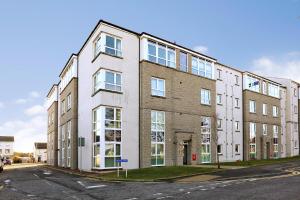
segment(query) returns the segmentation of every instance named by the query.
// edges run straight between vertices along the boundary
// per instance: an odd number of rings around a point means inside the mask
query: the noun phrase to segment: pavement
[[[287,163],[222,171],[210,174],[214,178],[206,180],[200,180],[186,181],[180,180],[172,183],[168,182],[106,182],[93,179],[72,174],[65,173],[61,171],[46,168],[42,166],[36,166],[11,170],[6,170],[0,174],[0,200],[13,199],[20,200],[24,199],[29,200],[37,199],[46,200],[57,200],[61,199],[70,200],[111,199],[115,200],[122,199],[126,200],[153,199],[246,199],[300,199],[300,193],[299,189],[300,181],[300,161],[295,161]]]

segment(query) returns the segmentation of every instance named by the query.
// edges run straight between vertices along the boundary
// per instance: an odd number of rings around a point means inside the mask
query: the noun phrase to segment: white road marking
[[[157,193],[153,194],[154,196],[161,195],[163,194],[161,193]]]
[[[48,181],[45,180],[46,183],[51,186],[52,184]]]
[[[107,185],[96,185],[92,186],[88,186],[84,188],[89,189],[98,188],[105,187]]]
[[[26,195],[29,197],[34,197],[36,195],[28,194]]]
[[[179,189],[180,192],[181,190],[181,192],[185,190],[183,189]]]
[[[36,174],[32,174],[36,177],[38,178],[40,177]]]
[[[86,186],[80,181],[77,181],[77,183],[84,187]]]
[[[136,197],[127,199],[125,200],[137,200],[139,198],[134,198]]]
[[[204,191],[208,190],[205,188],[200,189],[203,191]]]
[[[12,181],[8,179],[3,182],[6,184],[8,184]]]

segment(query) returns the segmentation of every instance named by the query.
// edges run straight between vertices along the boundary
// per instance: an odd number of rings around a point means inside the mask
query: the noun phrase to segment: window
[[[71,109],[71,95],[70,93],[67,97],[67,108],[68,110]]]
[[[218,129],[222,129],[222,119],[217,119],[217,127]]]
[[[240,131],[240,128],[239,121],[235,121],[235,131]]]
[[[297,105],[294,105],[294,113],[297,114],[298,112],[298,110]]]
[[[252,113],[256,113],[256,102],[252,100],[250,100],[249,103],[249,112]]]
[[[116,160],[119,160],[121,157],[121,137],[122,133],[121,124],[121,109],[113,107],[104,107],[102,106],[93,111],[93,168],[115,168],[119,166]],[[105,158],[101,163],[100,158]]]
[[[271,96],[279,98],[279,86],[271,84],[270,82],[268,85],[269,86],[268,89],[268,94]]]
[[[198,75],[212,79],[213,77],[213,67],[212,63],[209,62],[195,57],[192,57],[192,73]]]
[[[154,96],[160,96],[164,97],[165,95],[165,80],[153,77],[151,79],[151,94]]]
[[[71,121],[68,121],[67,124],[67,167],[70,167],[71,165]]]
[[[105,89],[107,90],[121,92],[122,87],[121,86],[121,74],[116,72],[100,69],[94,76],[94,92],[96,92],[100,89]]]
[[[188,71],[188,67],[187,54],[183,52],[180,52],[180,70],[183,71],[187,72]]]
[[[61,104],[61,114],[63,115],[65,112],[65,100],[63,100]]]
[[[175,50],[164,45],[159,44],[154,42],[148,41],[148,60],[162,65],[168,66],[172,68],[175,68],[176,64],[175,57]]]
[[[263,94],[267,94],[267,85],[265,81],[263,81],[262,84],[262,92]]]
[[[201,117],[201,133],[202,137],[201,146],[201,162],[204,163],[210,163],[211,159],[210,153],[211,151],[210,147],[211,137],[211,118],[209,117]]]
[[[248,75],[246,77],[245,75],[245,80],[246,86],[245,84],[246,89],[248,89],[256,92],[260,92],[260,87],[259,80],[255,78]]]
[[[121,51],[122,46],[122,42],[120,38],[110,35],[102,33],[100,37],[96,40],[95,45],[95,55],[98,55],[98,53],[103,52],[104,52],[110,55],[121,57],[122,55],[122,49]]]
[[[165,150],[165,112],[159,111],[151,111],[151,165],[154,166],[159,166],[164,165],[164,161],[165,153],[164,148]]]
[[[219,144],[217,146],[217,153],[220,155],[222,155],[222,146],[223,145]]]
[[[239,85],[239,76],[235,75],[235,84],[238,85]]]
[[[256,159],[256,123],[254,123],[250,122],[249,124],[250,128],[249,126],[250,130],[250,143],[249,141],[250,147],[249,146],[250,150],[249,152],[250,154],[250,159]]]
[[[267,104],[264,104],[263,102],[263,115],[267,115]]]
[[[239,98],[235,98],[235,107],[238,108],[239,108]]]
[[[222,102],[222,95],[221,94],[217,94],[217,104],[220,104],[221,106]]]
[[[273,156],[274,158],[278,158],[279,157],[278,148],[278,127],[277,125],[273,125],[273,139],[274,149],[273,154],[274,152]]]
[[[121,109],[119,108],[109,107],[105,107],[105,113],[104,117],[105,117],[104,121],[105,125],[104,131],[105,139],[105,160],[104,158],[105,164],[105,168],[110,168],[119,166],[117,162],[115,161],[121,159],[121,136],[122,132],[121,127]]]
[[[240,154],[240,144],[235,144],[235,154]]]
[[[294,88],[294,96],[297,97],[297,90],[298,89]]]
[[[267,135],[267,124],[263,124],[263,135]]]
[[[62,125],[61,130],[61,157],[62,165],[64,168],[65,164],[65,125],[66,124]]]
[[[273,106],[273,117],[278,117],[278,107],[277,106]]]
[[[210,105],[211,103],[211,101],[210,90],[205,89],[201,89],[201,104]]]
[[[217,78],[220,80],[222,80],[222,70],[221,69],[217,69]]]
[[[294,132],[297,132],[298,130],[298,123],[294,123]]]

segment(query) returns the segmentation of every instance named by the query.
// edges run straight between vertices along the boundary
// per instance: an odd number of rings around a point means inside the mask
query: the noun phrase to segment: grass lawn
[[[255,160],[245,161],[229,162],[221,163],[221,167],[225,165],[226,166],[254,166],[263,165],[274,164],[281,163],[285,162],[294,161],[300,160],[300,156],[294,156],[296,157],[281,158],[277,159],[261,160]]]
[[[134,180],[157,181],[161,179],[173,179],[178,177],[194,175],[199,174],[213,172],[218,170],[214,168],[190,167],[192,166],[171,166],[169,167],[156,167],[137,169],[132,170],[128,170],[128,179],[130,180]],[[107,180],[125,180],[125,171],[120,172],[120,176],[118,179],[117,175],[117,172],[112,172],[100,175],[100,178]]]

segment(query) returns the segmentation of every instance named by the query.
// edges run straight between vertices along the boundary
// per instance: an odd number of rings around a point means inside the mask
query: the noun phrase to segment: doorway
[[[184,142],[183,147],[183,165],[187,165],[188,163],[188,143],[186,142]]]

